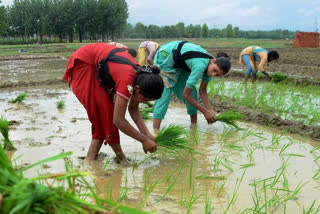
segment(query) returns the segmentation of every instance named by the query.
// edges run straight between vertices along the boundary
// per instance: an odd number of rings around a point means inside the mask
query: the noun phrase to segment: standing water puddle
[[[47,88],[37,89],[27,88],[28,98],[20,104],[9,104],[8,100],[25,91],[0,92],[0,115],[4,115],[9,120],[17,122],[11,127],[10,136],[17,150],[11,154],[14,162],[18,165],[26,165],[63,152],[72,151],[74,167],[82,171],[90,171],[94,176],[100,196],[111,197],[116,201],[126,193],[122,203],[148,211],[160,213],[203,213],[211,207],[213,213],[239,213],[248,208],[252,208],[250,214],[256,207],[254,201],[258,200],[262,212],[266,211],[263,205],[267,202],[267,211],[271,213],[284,213],[284,209],[289,213],[302,213],[304,208],[309,208],[314,200],[320,195],[319,169],[320,169],[318,142],[296,136],[284,135],[277,131],[263,127],[245,123],[239,123],[244,130],[236,132],[219,122],[209,126],[200,114],[198,132],[191,139],[197,154],[183,154],[183,160],[179,161],[164,155],[158,155],[146,161],[137,168],[122,166],[115,163],[111,158],[115,156],[108,146],[102,146],[102,152],[97,161],[88,162],[79,158],[85,155],[91,139],[90,126],[85,110],[70,90]],[[126,156],[139,162],[147,157],[143,152],[141,144],[121,133],[121,144]],[[189,120],[185,109],[172,104],[162,125],[179,124],[189,128]],[[64,171],[64,163],[61,161],[51,162],[40,168],[29,170],[25,175],[31,177],[43,173],[56,173]],[[56,102],[61,100],[65,102],[65,109],[60,111],[56,107]],[[152,129],[152,121],[146,121],[148,128]],[[106,161],[111,162],[105,166]],[[293,192],[298,189],[297,194]],[[128,119],[132,122],[127,114]]]

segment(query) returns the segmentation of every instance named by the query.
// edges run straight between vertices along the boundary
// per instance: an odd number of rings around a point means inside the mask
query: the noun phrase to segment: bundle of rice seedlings
[[[26,92],[24,93],[19,94],[15,99],[13,99],[9,100],[9,103],[15,103],[19,102],[20,103],[24,100],[25,100],[28,94]]]
[[[2,141],[3,141],[4,144],[3,147],[4,150],[13,150],[14,148],[13,144],[12,143],[9,138],[9,123],[7,119],[2,116],[0,118],[0,131],[3,137]]]
[[[1,213],[6,213],[10,214],[19,213],[47,213],[52,214],[56,213],[61,214],[73,214],[82,213],[86,214],[97,213],[128,213],[139,214],[143,212],[130,208],[113,201],[100,199],[83,177],[83,173],[72,171],[68,171],[65,173],[60,173],[56,175],[40,176],[32,179],[24,178],[21,171],[16,171],[12,166],[6,154],[2,148],[0,148],[0,162],[1,166],[0,171],[0,191],[2,195]],[[75,181],[80,178],[83,180],[79,180],[88,190],[85,194],[77,193],[74,188],[77,186]],[[63,158],[72,154],[71,152],[49,158],[32,165],[35,166],[46,162]],[[46,180],[46,184],[48,178],[53,179],[60,182],[55,182],[55,186],[46,186],[38,182],[38,180]],[[89,202],[83,199],[85,197],[87,199],[94,200],[95,204]],[[68,183],[69,189],[65,190],[65,183]]]
[[[63,101],[58,101],[56,104],[57,109],[63,109],[65,106],[65,102]]]
[[[187,133],[184,127],[183,127],[179,125],[169,125],[168,127],[162,128],[157,136],[156,135],[155,141],[158,147],[163,148],[166,150],[177,151],[190,151],[194,150],[190,147],[189,143]]]
[[[238,112],[232,111],[226,111],[220,114],[221,115],[216,116],[216,121],[220,121],[239,130],[240,129],[241,129],[236,123],[237,120],[241,120],[244,116],[244,115]]]
[[[287,80],[288,78],[285,74],[278,72],[271,74],[271,78],[272,82],[281,82]]]
[[[154,105],[150,102],[146,102],[145,104],[149,107],[153,107]]]
[[[152,113],[153,112],[153,108],[151,107],[147,108],[142,108],[141,111],[142,118],[145,120],[151,119],[151,116],[150,118],[149,113]]]

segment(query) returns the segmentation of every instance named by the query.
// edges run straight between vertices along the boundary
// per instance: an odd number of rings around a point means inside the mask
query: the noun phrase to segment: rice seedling
[[[106,161],[103,167],[103,169],[106,169],[108,165],[109,165],[113,158],[109,157]]]
[[[187,214],[189,214],[191,211],[193,205],[201,196],[202,195],[197,195],[195,194],[195,190],[193,187],[192,192],[190,198],[185,201],[185,205],[188,210],[187,209]]]
[[[154,190],[155,188],[159,183],[159,181],[154,181],[150,183],[152,172],[153,174],[153,170],[148,170],[145,172],[144,181],[144,200],[143,198],[141,205],[142,203],[142,208],[145,203],[147,199]],[[150,184],[150,185],[147,184],[151,183]]]
[[[191,159],[190,171],[189,174],[189,185],[191,188],[192,184],[192,180],[193,168],[193,156]]]
[[[217,192],[217,197],[219,197],[221,193],[224,188],[224,184],[225,186],[224,182],[220,187],[218,193]]]
[[[199,175],[201,176],[197,176],[196,179],[203,179],[218,180],[224,180],[227,178],[224,176],[213,176],[203,175]]]
[[[151,119],[151,116],[150,118],[149,113],[152,113],[153,111],[153,107],[149,108],[151,107],[147,108],[142,108],[141,111],[142,118],[145,120]]]
[[[2,142],[3,140],[3,149],[6,150],[13,150],[14,148],[13,144],[12,143],[9,138],[9,123],[7,119],[2,116],[0,118],[0,131],[3,137]]]
[[[255,150],[253,148],[249,148],[247,145],[245,148],[247,152],[247,156],[249,160],[250,163],[251,161],[251,164],[254,160],[253,154]]]
[[[0,169],[0,191],[3,197],[1,213],[6,213],[68,213],[92,213],[97,212],[104,213],[108,212],[141,213],[140,211],[127,207],[115,202],[98,198],[93,189],[85,180],[83,176],[87,174],[71,170],[72,164],[65,162],[66,172],[53,175],[45,175],[29,179],[23,177],[22,172],[32,167],[40,165],[47,162],[57,160],[71,155],[73,153],[65,153],[43,160],[17,171],[12,166],[7,156],[2,148],[0,148],[0,163],[2,167]],[[95,205],[81,198],[83,195],[75,191],[76,183],[75,185],[76,180],[81,181],[86,184],[86,188],[90,191],[85,196],[86,199],[95,200]],[[62,181],[64,182],[59,182],[54,185],[48,183],[48,179],[52,179],[55,181]],[[38,183],[42,180],[47,182],[48,186]],[[66,180],[68,184],[68,188],[66,191],[64,183]]]
[[[15,103],[19,102],[20,103],[24,100],[25,100],[28,94],[28,93],[25,92],[20,94],[14,99],[9,100],[9,103]]]
[[[150,102],[146,102],[145,104],[150,108],[151,108],[155,105],[154,104]]]
[[[206,193],[204,197],[205,203],[205,214],[211,214],[212,210],[212,204],[211,200],[208,195],[208,189],[206,189]]]
[[[320,169],[318,169],[315,174],[314,174],[312,178],[317,181],[319,181],[320,179]]]
[[[233,111],[227,111],[220,114],[221,115],[216,116],[216,120],[227,124],[228,125],[233,127],[237,129],[237,130],[241,129],[236,123],[236,121],[243,119],[244,115],[240,113]]]
[[[158,147],[162,149],[163,148],[167,152],[177,154],[178,152],[185,151],[192,152],[193,150],[189,145],[187,134],[185,128],[181,126],[177,125],[168,125],[170,126],[161,129],[159,133],[155,138],[155,141]]]
[[[128,182],[127,173],[127,169],[125,172],[124,187],[123,185],[120,192],[120,196],[118,200],[116,201],[120,202],[126,198],[127,198],[128,188]]]
[[[62,108],[63,110],[65,106],[65,102],[63,101],[58,101],[56,104],[57,109],[61,110]]]
[[[316,201],[314,200],[310,207],[306,209],[304,207],[303,210],[303,214],[316,214],[320,212],[320,204],[316,209],[315,205]]]
[[[241,134],[242,133],[240,140],[242,141],[249,137],[253,136],[263,140],[267,140],[267,138],[263,137],[263,132],[256,131],[252,129],[247,128],[247,129],[242,130]]]
[[[290,146],[294,143],[293,142],[289,142],[288,144],[283,145],[279,153],[279,156],[281,156],[284,151]]]
[[[244,164],[240,165],[240,168],[248,168],[252,167],[256,165],[255,163],[247,163],[249,164]]]
[[[156,204],[166,197],[171,190],[176,184],[177,180],[179,177],[181,173],[184,168],[185,167],[183,163],[178,167],[177,167],[171,175],[167,176],[167,180],[169,183],[172,178],[172,182],[168,184],[166,191],[160,198],[153,203],[154,206]]]
[[[271,74],[271,78],[272,82],[276,83],[284,81],[288,79],[288,78],[285,74],[278,72]]]
[[[226,211],[225,209],[224,214],[226,214],[230,208],[233,203],[235,203],[235,202],[237,199],[239,195],[239,192],[238,192],[244,176],[246,172],[246,169],[245,169],[242,174],[240,178],[237,178],[236,183],[232,197],[227,206]]]

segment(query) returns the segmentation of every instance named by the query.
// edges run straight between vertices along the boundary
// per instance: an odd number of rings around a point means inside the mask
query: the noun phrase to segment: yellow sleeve
[[[261,53],[258,53],[261,59],[260,63],[259,64],[258,69],[260,72],[264,71],[264,67],[266,66],[267,62],[268,54],[264,52],[259,52]]]

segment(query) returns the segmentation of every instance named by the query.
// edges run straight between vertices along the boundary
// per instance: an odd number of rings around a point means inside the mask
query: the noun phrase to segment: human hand
[[[157,146],[154,141],[150,139],[147,136],[143,142],[142,141],[143,147],[143,149],[146,154],[147,154],[147,152],[153,153],[157,151]]]
[[[216,122],[216,114],[214,110],[207,110],[204,115],[205,117],[205,118],[209,124],[211,124],[215,122]]]

